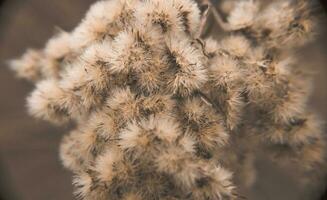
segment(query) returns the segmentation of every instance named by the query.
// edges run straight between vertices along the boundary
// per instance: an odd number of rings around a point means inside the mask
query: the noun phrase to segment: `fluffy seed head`
[[[278,159],[278,165],[288,161],[295,161],[299,179],[306,176],[314,180],[313,174],[322,174],[320,168],[324,165],[326,141],[319,118],[311,113],[307,104],[311,90],[311,80],[293,56],[293,52],[310,38],[314,29],[312,4],[301,0],[279,0],[260,7],[257,0],[226,0],[224,11],[227,20],[220,20],[218,12],[200,16],[200,11],[194,0],[104,0],[94,4],[79,25],[70,33],[62,31],[50,39],[42,50],[29,50],[20,58],[10,63],[19,76],[36,82],[36,88],[28,98],[28,109],[33,116],[56,123],[71,122],[76,128],[61,141],[60,156],[63,164],[75,174],[74,183],[77,197],[84,200],[123,200],[174,200],[178,199],[201,200],[237,199],[231,179],[243,189],[254,183],[256,152]],[[216,30],[207,23],[212,15],[227,33],[205,38],[198,38]],[[213,5],[207,12],[215,11]]]

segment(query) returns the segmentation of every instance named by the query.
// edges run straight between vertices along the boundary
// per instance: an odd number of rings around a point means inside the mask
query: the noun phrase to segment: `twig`
[[[206,9],[203,13],[201,17],[201,20],[199,32],[198,34],[199,34],[197,38],[201,38],[201,37],[203,34],[208,18],[210,9],[211,9],[211,5],[206,4],[204,5],[208,7]]]
[[[205,5],[207,5],[210,9],[210,10],[212,13],[215,20],[220,27],[225,31],[231,31],[232,29],[228,23],[224,22],[224,21],[221,16],[217,9],[215,7],[212,3],[211,0],[202,0],[202,4]]]

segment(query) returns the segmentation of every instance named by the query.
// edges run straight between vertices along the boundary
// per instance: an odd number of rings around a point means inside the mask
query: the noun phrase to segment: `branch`
[[[207,5],[210,10],[211,11],[216,22],[224,31],[230,31],[232,30],[231,26],[222,19],[221,15],[216,8],[212,3],[211,0],[201,0],[203,5]]]

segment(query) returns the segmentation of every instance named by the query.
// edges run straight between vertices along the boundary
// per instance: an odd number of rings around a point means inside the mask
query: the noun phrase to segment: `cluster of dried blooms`
[[[255,151],[265,151],[280,163],[284,160],[297,163],[298,170],[312,178],[312,174],[317,174],[324,163],[325,140],[321,130],[321,120],[306,106],[312,87],[310,76],[297,64],[293,51],[308,41],[314,34],[314,18],[310,3],[303,0],[279,0],[264,6],[253,0],[233,1],[233,5],[224,21],[213,7],[208,9],[228,34],[218,41],[212,38],[200,38],[203,22],[198,6],[193,0],[108,0],[95,3],[80,24],[71,32],[60,32],[48,42],[43,50],[29,50],[20,58],[11,62],[12,68],[17,72],[18,76],[35,82],[36,88],[28,98],[28,109],[33,116],[59,124],[73,122],[77,127],[63,139],[61,146],[61,156],[64,166],[76,173],[73,182],[76,187],[76,194],[82,199],[112,200],[173,199],[205,200],[236,199],[240,197],[236,191],[238,184],[251,185],[255,179]]]

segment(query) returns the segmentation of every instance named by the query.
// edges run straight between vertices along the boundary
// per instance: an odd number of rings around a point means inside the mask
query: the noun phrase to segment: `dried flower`
[[[36,88],[28,98],[28,109],[33,116],[58,124],[70,121],[78,127],[62,140],[60,153],[63,164],[75,173],[73,182],[76,187],[75,194],[82,199],[134,199],[179,199],[214,200],[238,198],[236,181],[242,185],[252,185],[255,180],[254,164],[256,151],[264,150],[281,163],[282,154],[298,162],[297,166],[303,174],[309,174],[325,163],[325,141],[319,118],[310,111],[307,101],[311,91],[310,77],[299,67],[292,50],[299,47],[312,37],[315,25],[310,3],[303,0],[272,2],[263,9],[256,0],[236,1],[230,7],[226,22],[222,21],[216,9],[209,7],[217,20],[229,34],[217,42],[212,38],[198,38],[203,22],[197,4],[191,0],[108,0],[95,3],[80,24],[70,33],[62,32],[50,39],[43,50],[28,50],[22,58],[10,62],[12,68],[21,77],[35,82]]]

